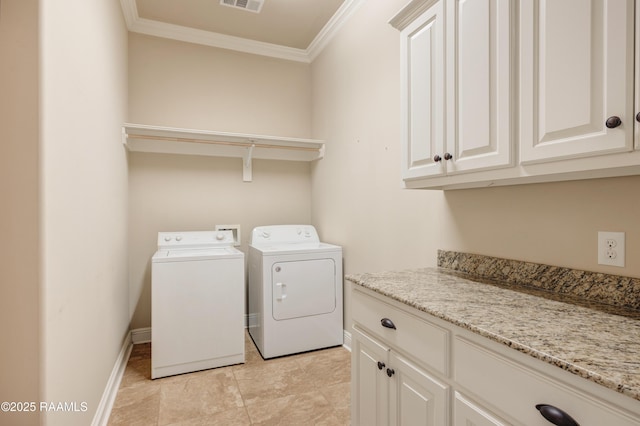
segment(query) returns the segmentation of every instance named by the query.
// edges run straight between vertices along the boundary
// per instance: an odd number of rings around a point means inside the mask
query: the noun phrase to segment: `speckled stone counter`
[[[580,297],[573,293],[569,294],[494,280],[487,275],[478,279],[458,270],[439,267],[402,271],[346,275],[347,280],[522,352],[631,397],[640,401],[640,311]],[[459,254],[452,252],[439,252],[439,265],[454,265],[446,260]],[[594,281],[590,287],[597,287],[598,283]]]

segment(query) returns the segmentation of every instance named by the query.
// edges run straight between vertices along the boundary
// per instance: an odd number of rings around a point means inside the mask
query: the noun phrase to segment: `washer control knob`
[[[265,238],[269,238],[270,236],[270,232],[265,230],[263,231],[262,232],[262,236]]]
[[[219,242],[220,241],[224,240],[225,237],[223,233],[217,233],[216,238]]]
[[[182,240],[182,236],[176,236],[176,241],[181,241]]]
[[[170,236],[166,236],[165,235],[164,240],[168,242],[169,241],[171,241],[171,237]]]

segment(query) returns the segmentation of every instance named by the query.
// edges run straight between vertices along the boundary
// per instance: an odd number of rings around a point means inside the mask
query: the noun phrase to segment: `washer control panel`
[[[200,231],[178,232],[158,232],[158,249],[167,248],[175,249],[180,248],[214,247],[234,245],[234,240],[232,230],[225,230],[223,231]]]
[[[254,228],[251,235],[250,244],[255,245],[265,244],[284,243],[293,244],[297,243],[320,242],[316,229],[311,225],[274,225],[272,226],[262,226]]]

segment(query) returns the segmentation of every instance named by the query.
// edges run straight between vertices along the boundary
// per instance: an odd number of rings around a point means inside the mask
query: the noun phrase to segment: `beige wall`
[[[309,164],[300,162],[253,160],[253,183],[242,182],[241,160],[210,157],[194,157],[159,154],[131,153],[129,157],[130,175],[130,271],[131,329],[151,327],[151,257],[156,250],[157,233],[161,231],[193,231],[213,229],[216,224],[241,224],[242,245],[238,248],[247,254],[247,244],[251,229],[259,225],[287,223],[310,223],[310,197]]]
[[[311,219],[310,194],[310,163],[260,160],[253,160],[253,182],[242,182],[242,159],[158,154],[129,153],[129,269],[131,329],[151,327],[151,286],[150,259],[156,249],[158,231],[213,230],[216,224],[241,224],[242,245],[238,248],[245,252],[251,230],[258,225],[290,223],[309,223]],[[129,34],[129,122],[143,124],[306,138],[310,136],[310,74],[308,65],[134,34]]]
[[[89,425],[93,417],[128,331],[127,234],[127,171],[126,154],[121,143],[121,127],[126,118],[127,98],[127,32],[118,0],[60,0],[41,2],[41,158],[43,265],[43,303],[44,367],[42,401],[87,402],[87,412],[45,413],[46,425]]]
[[[0,345],[0,401],[39,401],[41,361],[39,288],[40,265],[39,234],[38,107],[38,0],[5,0],[0,3],[0,194],[2,198],[0,213],[0,232],[3,242],[0,246],[0,321],[3,336]],[[38,423],[39,413],[0,413],[0,424],[25,425]]]
[[[453,191],[445,193],[444,216],[445,224],[442,248],[478,253],[593,271],[636,277],[640,277],[640,263],[637,258],[640,251],[640,223],[637,216],[640,211],[640,176],[600,179],[475,190]],[[622,231],[626,233],[626,268],[597,265],[597,231]]]
[[[345,273],[352,273],[435,265],[437,248],[463,251],[610,273],[640,277],[640,264],[637,260],[640,249],[640,177],[631,177],[456,191],[401,190],[400,165],[400,77],[399,33],[386,22],[405,5],[405,0],[381,2],[364,2],[349,22],[312,65],[312,136],[329,141],[326,158],[312,166],[312,218],[326,239],[345,246]],[[626,231],[627,268],[598,266],[596,249],[597,231]]]
[[[148,36],[129,33],[129,70],[130,74],[129,101],[129,119],[132,123],[220,131],[306,138],[310,136],[310,106],[309,65],[305,64]]]
[[[434,265],[442,221],[440,217],[444,199],[443,192],[410,191],[401,189],[400,166],[400,80],[399,33],[386,23],[390,17],[405,4],[404,0],[380,2],[364,2],[336,37],[312,64],[312,118],[313,137],[328,140],[327,156],[312,167],[312,219],[327,241],[344,245],[345,273]]]

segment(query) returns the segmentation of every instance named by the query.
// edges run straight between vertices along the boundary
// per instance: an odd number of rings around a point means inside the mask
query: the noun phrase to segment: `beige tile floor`
[[[141,426],[250,425],[350,425],[350,354],[346,349],[338,347],[268,360],[262,359],[247,333],[245,339],[246,360],[244,364],[151,380],[151,344],[140,344],[134,346],[109,419],[109,426]]]

